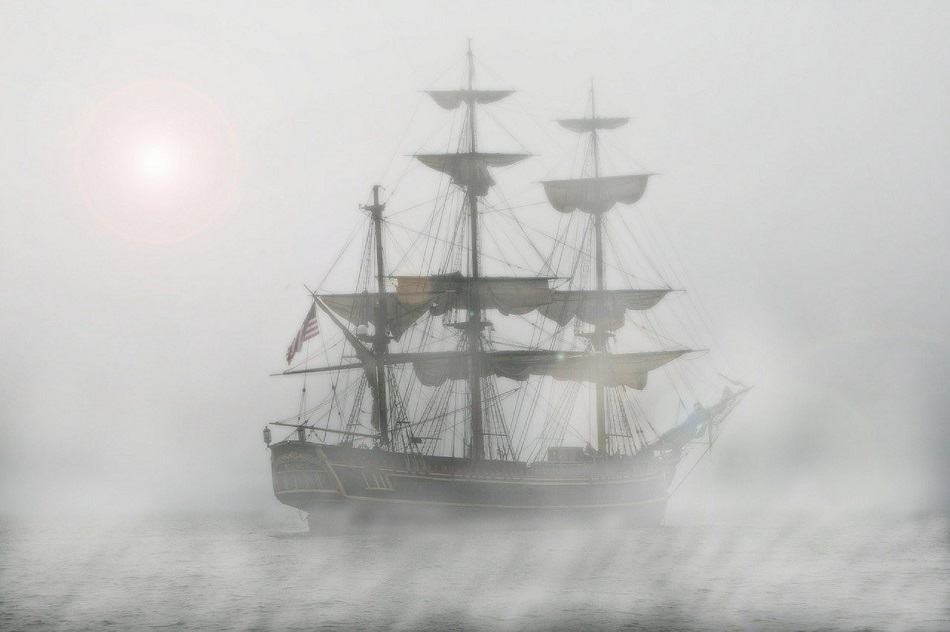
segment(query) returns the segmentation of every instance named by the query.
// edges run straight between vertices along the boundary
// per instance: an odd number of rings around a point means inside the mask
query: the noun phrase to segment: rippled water
[[[87,521],[68,526],[64,522],[4,519],[0,528],[0,628],[14,630],[179,628],[205,630],[226,628],[295,630],[350,629],[515,629],[519,630],[644,629],[897,629],[950,630],[950,519],[940,518],[873,524],[796,522],[773,527],[678,526],[633,530],[554,529],[549,531],[472,529],[448,533],[401,532],[316,536],[294,534],[303,525],[292,517],[237,516],[233,517],[184,517]]]

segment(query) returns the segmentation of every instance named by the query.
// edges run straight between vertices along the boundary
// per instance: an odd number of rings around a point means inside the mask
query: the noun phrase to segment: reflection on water
[[[283,515],[279,518],[262,516],[145,518],[82,522],[71,526],[62,522],[3,519],[0,543],[0,629],[119,629],[161,627],[311,630],[318,629],[616,629],[950,629],[950,520],[943,518],[860,524],[797,521],[773,527],[671,526],[653,529],[591,531],[568,528],[547,530],[463,529],[451,533],[404,531],[318,536],[296,534],[304,523]]]

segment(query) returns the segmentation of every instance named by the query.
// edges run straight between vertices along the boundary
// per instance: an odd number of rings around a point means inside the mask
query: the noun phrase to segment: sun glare
[[[175,172],[179,166],[179,158],[173,146],[166,142],[147,144],[140,148],[138,158],[138,170],[145,183],[151,185],[167,185],[174,179]]]
[[[160,244],[180,241],[201,232],[220,220],[230,207],[235,193],[239,160],[236,138],[225,114],[208,96],[184,84],[163,81],[132,84],[110,95],[91,112],[77,146],[76,159],[78,184],[92,215],[99,224],[132,241]]]

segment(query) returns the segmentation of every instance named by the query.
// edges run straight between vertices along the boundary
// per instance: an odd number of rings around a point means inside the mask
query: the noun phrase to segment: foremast
[[[380,202],[379,195],[380,185],[373,185],[373,204],[362,207],[371,213],[374,231],[377,291],[374,309],[374,321],[373,354],[376,358],[375,369],[375,388],[371,388],[373,399],[373,413],[377,420],[377,429],[379,433],[379,442],[384,448],[391,444],[389,425],[389,412],[387,392],[388,375],[385,361],[389,351],[388,347],[389,339],[387,332],[387,315],[385,277],[385,268],[382,227],[382,214],[386,206]]]

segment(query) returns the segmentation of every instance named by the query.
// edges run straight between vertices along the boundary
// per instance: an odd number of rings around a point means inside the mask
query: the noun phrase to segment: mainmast
[[[377,417],[380,442],[384,447],[390,445],[390,436],[388,418],[387,373],[385,362],[388,351],[387,319],[382,227],[382,213],[386,205],[380,203],[379,196],[380,185],[373,185],[373,204],[363,208],[371,213],[374,227],[377,286],[377,292],[374,310],[374,325],[373,352],[376,357],[376,387],[373,391],[374,400],[374,412]]]
[[[468,185],[466,189],[470,220],[471,281],[469,285],[469,307],[467,319],[468,350],[470,355],[470,372],[469,379],[471,430],[471,441],[470,456],[472,460],[480,460],[484,458],[484,436],[482,414],[481,371],[481,315],[479,279],[478,214],[478,197],[474,186]],[[476,114],[476,98],[471,98],[467,103],[470,153],[474,155],[477,151]],[[472,94],[475,70],[473,54],[469,38],[467,55],[468,63],[468,74],[467,89]]]
[[[593,215],[595,234],[595,266],[597,298],[596,306],[598,315],[595,324],[594,336],[592,340],[594,351],[602,355],[606,350],[606,341],[607,333],[603,325],[603,294],[605,279],[603,244],[603,213]],[[607,455],[608,444],[606,428],[605,389],[602,381],[598,380],[595,388],[596,410],[597,446],[598,454]],[[594,170],[594,178],[600,178],[599,153],[599,141],[596,126],[592,126],[591,136]],[[596,121],[596,104],[593,80],[591,80],[590,94],[592,119]]]

